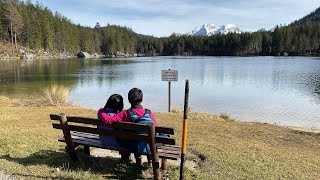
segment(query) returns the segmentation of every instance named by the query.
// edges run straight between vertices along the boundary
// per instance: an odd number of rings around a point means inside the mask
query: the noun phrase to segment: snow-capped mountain
[[[209,36],[217,34],[221,34],[236,33],[241,33],[243,32],[240,28],[233,24],[229,24],[221,26],[219,26],[212,24],[203,24],[205,25],[198,26],[191,32],[186,34],[189,34],[187,35],[204,36]]]

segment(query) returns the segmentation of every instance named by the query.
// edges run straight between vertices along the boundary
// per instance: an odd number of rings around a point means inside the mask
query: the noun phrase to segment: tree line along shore
[[[38,57],[63,57],[74,56],[80,52],[84,52],[111,57],[114,56],[145,56],[168,55],[182,55],[237,56],[260,55],[299,55],[316,56],[320,55],[319,45],[320,33],[320,8],[301,19],[294,22],[289,25],[281,25],[277,26],[272,30],[261,32],[246,32],[239,34],[233,33],[210,36],[172,35],[168,37],[154,37],[135,33],[131,28],[114,25],[101,26],[98,22],[93,28],[75,24],[69,19],[58,12],[53,12],[46,7],[39,3],[33,4],[30,0],[26,1],[14,0],[6,0],[0,2],[0,41],[2,47],[8,45],[11,48],[4,48],[0,49],[0,59],[6,59],[23,57],[28,58],[28,54],[34,54]]]

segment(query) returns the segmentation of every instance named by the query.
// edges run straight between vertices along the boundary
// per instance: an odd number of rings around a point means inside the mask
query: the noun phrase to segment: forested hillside
[[[296,55],[319,55],[320,25],[320,10],[318,9],[300,20],[295,22],[288,26],[277,26],[274,31],[247,33],[238,34],[234,33],[202,37],[187,35],[178,36],[174,35],[167,37],[160,38],[138,35],[129,28],[112,25],[101,27],[98,22],[95,27],[86,27],[74,24],[70,19],[57,12],[53,13],[47,8],[38,3],[34,4],[29,0],[25,2],[18,0],[2,0],[0,3],[0,43],[13,44],[14,53],[19,51],[19,46],[23,46],[35,50],[42,50],[52,53],[70,53],[75,54],[81,51],[109,55],[115,54],[118,52],[131,54],[135,53],[148,56],[151,55],[279,55],[283,54]]]
[[[40,4],[32,4],[30,0],[26,2],[15,0],[2,0],[0,3],[0,41],[5,42],[13,42],[13,43],[17,51],[17,45],[21,45],[36,50],[42,49],[48,52],[62,52],[77,53],[80,51],[86,51],[90,53],[113,53],[117,51],[133,53],[137,36],[131,29],[113,25],[109,25],[105,27],[100,27],[99,22],[94,28],[86,27],[72,23],[71,20],[57,12],[53,13],[46,7],[45,7]]]
[[[316,23],[320,21],[320,8],[317,9],[306,16],[300,19],[300,20],[295,21],[290,25],[292,26],[299,25],[303,25],[307,23]]]

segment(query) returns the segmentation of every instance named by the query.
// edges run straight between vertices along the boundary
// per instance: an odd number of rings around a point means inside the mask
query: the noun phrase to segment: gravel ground
[[[0,171],[0,180],[15,180],[17,179],[9,175],[7,175],[2,171]]]

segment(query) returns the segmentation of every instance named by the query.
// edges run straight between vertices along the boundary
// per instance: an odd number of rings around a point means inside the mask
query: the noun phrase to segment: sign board
[[[178,81],[178,70],[162,70],[161,77],[162,81]]]

